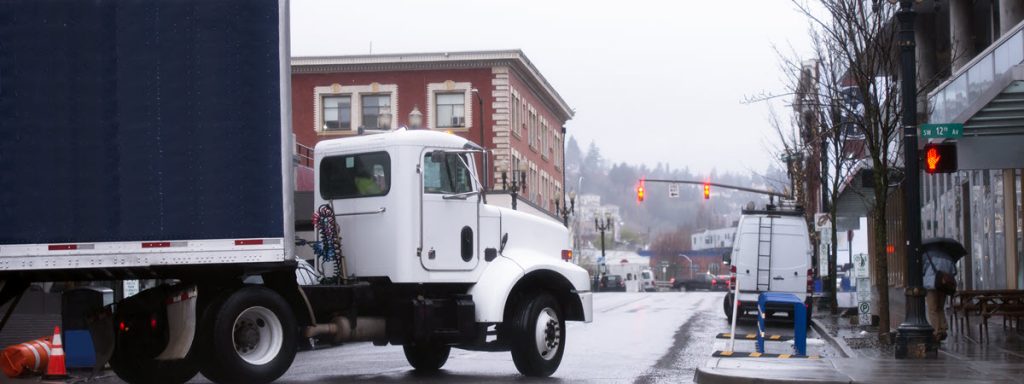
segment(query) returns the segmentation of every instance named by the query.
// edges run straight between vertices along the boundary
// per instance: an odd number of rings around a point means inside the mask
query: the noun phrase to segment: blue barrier
[[[756,347],[758,353],[764,353],[765,320],[766,312],[765,307],[767,303],[778,304],[792,304],[794,308],[794,342],[797,355],[802,356],[806,356],[806,337],[807,321],[806,308],[801,300],[793,294],[768,292],[766,293],[761,293],[758,298],[758,328]]]

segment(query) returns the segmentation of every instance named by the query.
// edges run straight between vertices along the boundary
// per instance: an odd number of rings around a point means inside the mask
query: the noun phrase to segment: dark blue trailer
[[[287,3],[276,0],[237,1],[61,0],[0,0],[0,215],[0,272],[41,279],[134,276],[170,276],[183,265],[277,263],[293,259],[293,182]]]
[[[173,283],[150,288],[84,319],[96,347],[98,368],[108,361],[120,378],[130,383],[174,383],[187,381],[199,371],[215,382],[270,382],[285,372],[293,360],[301,326],[311,325],[310,310],[295,280],[292,132],[291,127],[287,0],[0,0],[0,304],[19,298],[31,281],[159,279]]]

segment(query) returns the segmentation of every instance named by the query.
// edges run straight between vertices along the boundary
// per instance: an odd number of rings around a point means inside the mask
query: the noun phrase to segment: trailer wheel
[[[402,346],[406,358],[409,363],[415,370],[423,372],[436,372],[445,364],[450,354],[451,347],[447,345],[433,344],[430,343],[413,345],[407,344]]]
[[[514,364],[522,375],[537,377],[547,377],[554,373],[559,366],[563,355],[566,337],[565,332],[565,321],[561,308],[553,296],[545,292],[533,297],[528,296],[516,303],[513,307],[508,338]]]
[[[202,371],[203,375],[215,382],[222,383],[267,383],[275,380],[285,373],[293,361],[297,351],[298,329],[295,317],[286,301],[274,291],[260,286],[250,286],[241,289],[225,298],[218,308],[208,308],[216,315],[203,327],[208,327],[204,341],[207,345]]]

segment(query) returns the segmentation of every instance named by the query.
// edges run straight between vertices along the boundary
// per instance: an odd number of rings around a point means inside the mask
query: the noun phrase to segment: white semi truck
[[[5,5],[14,15],[0,33],[0,78],[0,282],[0,303],[10,302],[36,281],[150,279],[169,282],[127,298],[89,319],[95,343],[119,376],[130,383],[184,382],[200,372],[215,382],[261,383],[278,379],[293,363],[299,343],[315,337],[341,343],[361,341],[402,346],[408,361],[416,370],[437,370],[445,364],[451,348],[510,352],[516,368],[526,376],[548,376],[557,370],[565,350],[566,321],[592,321],[592,300],[587,272],[570,262],[567,229],[558,222],[487,204],[476,163],[487,164],[486,151],[461,137],[440,132],[403,130],[324,141],[315,146],[315,187],[312,204],[298,204],[294,178],[287,2],[273,0],[204,2],[72,1],[37,2],[26,0]],[[296,242],[323,244],[314,265],[326,273],[321,284],[301,285],[296,282]],[[295,221],[312,215],[317,212],[317,230],[297,233]]]

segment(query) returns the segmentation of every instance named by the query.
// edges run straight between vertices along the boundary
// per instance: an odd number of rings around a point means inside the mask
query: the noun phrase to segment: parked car
[[[682,291],[684,290],[689,291],[701,289],[706,290],[711,290],[714,276],[706,273],[704,274],[700,274],[691,279],[678,279],[673,282],[672,288],[676,290]]]
[[[718,291],[726,291],[731,290],[731,275],[718,275],[714,276],[711,282],[711,290]]]
[[[598,289],[601,291],[619,291],[624,292],[626,291],[625,282],[622,276],[618,275],[603,275],[600,280]]]

